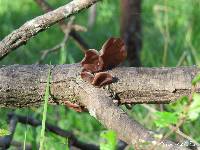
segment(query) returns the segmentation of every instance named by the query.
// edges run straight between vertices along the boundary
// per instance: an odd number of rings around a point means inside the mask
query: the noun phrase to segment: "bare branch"
[[[81,67],[79,64],[74,64],[72,65],[59,65],[55,66],[43,65],[21,65],[1,66],[0,71],[0,106],[9,107],[20,107],[35,106],[39,105],[43,100],[44,91],[46,83],[48,72],[49,67],[51,67],[51,75],[52,77],[50,93],[51,95],[50,102],[56,104],[60,103],[64,104],[65,101],[75,102],[79,103],[79,101],[74,101],[81,99],[74,92],[74,87],[77,83],[75,81],[80,80],[84,82],[80,77]],[[122,68],[124,67],[111,70],[109,72],[116,80],[115,82],[105,87],[105,89],[110,96],[114,99],[118,99],[121,104],[131,103],[129,104],[148,103],[168,103],[173,102],[182,96],[188,96],[191,92],[191,81],[195,75],[199,72],[199,69],[195,67],[165,68]],[[195,90],[200,91],[199,85]]]
[[[2,66],[0,69],[0,105],[6,107],[23,107],[40,105],[43,101],[44,92],[49,68],[51,68],[51,72],[50,99],[50,103],[64,103],[67,101],[73,102],[81,105],[87,107],[91,115],[98,119],[105,126],[114,130],[118,133],[119,138],[128,143],[132,143],[133,144],[137,142],[143,143],[145,141],[151,143],[155,141],[154,133],[144,128],[138,123],[127,116],[127,114],[114,104],[112,97],[119,99],[121,103],[126,101],[129,103],[168,103],[174,101],[180,96],[189,95],[191,91],[191,81],[195,75],[199,72],[199,69],[195,67],[167,68],[117,68],[109,71],[109,73],[116,78],[116,82],[103,88],[96,88],[81,79],[80,75],[81,69],[80,65],[76,64],[71,65],[59,65],[55,66],[43,65],[15,65],[6,67]],[[165,144],[160,144],[167,149],[172,148],[178,149],[180,147],[169,141],[161,141]],[[198,85],[195,90],[200,91],[200,87]]]
[[[46,29],[56,23],[64,19],[64,18],[68,18],[69,16],[73,15],[86,8],[90,6],[100,0],[74,0],[69,3],[61,7],[60,7],[53,11],[51,11],[43,15],[37,17],[27,22],[18,29],[14,31],[4,38],[0,43],[0,56],[1,58],[7,54],[11,51],[23,45],[32,37],[36,35],[40,32]]]
[[[75,135],[71,132],[60,128],[51,124],[47,123],[46,124],[46,129],[51,132],[63,137],[68,138],[69,138],[70,141],[72,145],[78,148],[82,149],[86,149],[97,150],[99,149],[98,146],[92,144],[84,143],[78,140]],[[8,115],[10,116],[9,117],[13,116],[17,118],[19,122],[23,124],[27,124],[35,127],[40,126],[42,122],[39,120],[33,118],[29,116],[24,116],[12,113]]]
[[[7,114],[10,121],[10,128],[12,128],[11,133],[10,135],[6,136],[0,138],[0,147],[4,148],[8,148],[10,146],[11,142],[19,147],[21,145],[18,143],[14,142],[14,143],[12,142],[12,138],[13,134],[14,134],[15,130],[12,130],[16,128],[17,122],[19,122],[23,124],[27,124],[32,126],[35,127],[40,126],[42,122],[39,120],[37,120],[29,116],[24,116],[13,113]],[[47,130],[65,138],[69,138],[71,144],[76,147],[81,149],[85,149],[98,150],[99,148],[98,146],[91,144],[84,143],[78,140],[72,132],[68,131],[65,130],[51,124],[47,123],[46,124],[46,128]]]
[[[84,40],[76,31],[77,30],[71,30],[71,32],[69,34],[77,43],[83,52],[84,52],[89,49],[89,46],[88,45]],[[53,10],[49,4],[44,0],[35,0],[37,4],[41,7],[44,12],[48,12]],[[67,25],[63,20],[59,22],[60,27],[63,32],[65,33],[67,31],[65,31],[67,27]]]
[[[39,60],[38,60],[36,64],[40,64],[46,57],[48,54],[56,51],[60,50],[60,49],[65,47],[66,43],[67,42],[69,37],[69,33],[71,32],[71,27],[73,22],[75,18],[76,17],[71,17],[67,25],[69,27],[65,29],[65,36],[63,40],[58,44],[52,48],[44,50],[42,50],[42,55]]]
[[[177,137],[178,135],[178,142],[181,143],[185,143],[185,146],[187,142],[189,144],[187,145],[194,148],[195,147],[200,147],[200,144],[192,138],[181,131],[179,129],[175,130],[175,127],[171,125],[169,125],[170,130],[173,130],[175,133]],[[150,113],[148,114],[152,114],[151,117],[151,118],[155,118],[157,117],[153,114],[158,111],[156,109],[152,107],[147,104],[142,104],[143,107],[147,109]]]
[[[79,94],[81,103],[84,104],[88,108],[90,115],[94,117],[98,120],[109,129],[115,130],[119,138],[128,143],[131,144],[136,145],[134,144],[140,145],[140,149],[147,149],[150,145],[155,144],[155,147],[168,150],[174,149],[179,150],[186,149],[185,147],[181,147],[177,145],[173,142],[167,140],[163,140],[158,143],[156,143],[156,135],[157,134],[152,131],[146,129],[140,124],[136,121],[130,118],[125,112],[112,102],[112,100],[106,93],[103,89],[99,89],[87,84],[82,82],[78,82],[78,89],[75,93]]]

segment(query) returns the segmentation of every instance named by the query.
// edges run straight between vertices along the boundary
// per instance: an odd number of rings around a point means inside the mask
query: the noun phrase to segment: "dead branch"
[[[119,138],[126,142],[130,144],[135,145],[135,144],[140,145],[141,149],[146,149],[151,145],[155,143],[155,147],[168,150],[175,149],[177,150],[186,149],[185,147],[181,147],[177,145],[173,142],[167,140],[163,140],[158,143],[156,143],[156,135],[157,134],[152,131],[146,129],[140,124],[136,121],[130,118],[129,117],[125,112],[112,102],[112,100],[103,89],[99,89],[80,81],[80,83],[78,80],[77,84],[79,88],[75,88],[75,94],[81,95],[80,96],[80,102],[86,106],[89,111],[90,115],[94,117],[98,120],[104,125],[108,128],[114,130],[117,134]]]
[[[65,34],[64,38],[60,43],[56,45],[52,48],[40,51],[42,52],[42,54],[40,58],[37,62],[36,64],[40,64],[46,57],[49,53],[55,52],[59,50],[60,50],[60,49],[65,47],[67,40],[68,42],[69,37],[69,33],[70,33],[72,29],[71,28],[73,22],[75,18],[76,17],[71,17],[67,25],[69,27],[65,29]]]
[[[89,46],[88,45],[80,35],[81,34],[78,34],[75,30],[71,30],[71,32],[69,34],[77,43],[79,47],[80,47],[83,52],[84,52],[89,49]],[[44,0],[35,0],[36,3],[41,7],[44,12],[48,12],[53,10],[49,4]],[[65,31],[67,27],[67,22],[66,24],[63,20],[59,22],[59,24],[61,29],[64,33],[67,31]]]
[[[167,103],[172,102],[181,96],[189,95],[191,91],[191,81],[199,71],[199,69],[195,67],[165,68],[117,68],[109,71],[110,74],[115,77],[116,81],[110,85],[103,88],[96,88],[83,81],[80,76],[81,68],[77,63],[72,65],[59,65],[55,66],[43,65],[14,65],[6,67],[2,66],[0,70],[0,105],[4,107],[23,107],[40,105],[43,101],[44,92],[49,68],[51,69],[50,103],[54,103],[61,104],[68,101],[83,105],[88,109],[91,115],[98,119],[101,123],[107,127],[115,130],[118,134],[119,138],[128,143],[133,143],[144,141],[151,143],[157,141],[154,137],[155,134],[144,128],[140,124],[135,121],[130,119],[122,110],[113,103],[113,98],[118,100],[122,103],[126,102],[129,103]],[[169,141],[162,141],[165,149],[172,148],[179,149],[180,147]],[[200,91],[199,86],[195,90]]]
[[[10,145],[12,143],[19,147],[20,145],[19,143],[13,142],[12,141],[13,134],[14,134],[17,123],[19,122],[23,124],[27,124],[32,126],[35,127],[39,126],[43,123],[39,120],[37,120],[29,116],[24,116],[13,113],[9,113],[8,116],[10,123],[10,128],[11,128],[10,132],[11,134],[7,136],[1,137],[0,140],[0,147],[4,148],[8,148]],[[64,130],[58,127],[48,123],[46,123],[46,130],[47,130],[65,138],[69,138],[71,145],[75,146],[76,147],[81,149],[85,149],[89,150],[89,149],[93,150],[97,150],[100,148],[97,146],[92,144],[84,143],[78,140],[72,132]]]
[[[74,87],[77,83],[77,80],[84,82],[80,77],[81,67],[79,64],[73,64],[71,65],[58,65],[54,66],[44,65],[21,65],[1,66],[0,71],[0,106],[5,107],[19,107],[36,106],[43,102],[43,99],[48,72],[49,68],[51,68],[51,76],[52,76],[50,92],[51,95],[50,100],[51,103],[60,104],[64,104],[65,101],[75,102],[79,103],[80,96],[74,93]],[[114,69],[109,71],[109,72],[115,79],[114,83],[104,87],[104,89],[113,99],[118,100],[120,104],[131,103],[129,104],[148,103],[167,103],[174,102],[182,96],[188,96],[191,92],[191,81],[194,77],[200,70],[196,67],[190,67],[168,68],[127,68],[119,67]],[[198,84],[195,91],[200,91]]]
[[[60,7],[53,11],[51,11],[43,15],[37,17],[29,21],[28,21],[18,29],[14,31],[4,38],[0,43],[0,56],[1,58],[6,55],[13,50],[17,48],[22,45],[26,44],[27,41],[32,37],[36,35],[40,32],[46,29],[56,23],[64,19],[64,18],[68,18],[69,16],[73,15],[86,8],[90,6],[100,0],[74,0],[69,3],[61,7]]]

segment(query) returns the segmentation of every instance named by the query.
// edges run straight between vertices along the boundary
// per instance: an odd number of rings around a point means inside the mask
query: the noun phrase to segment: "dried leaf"
[[[68,108],[72,109],[77,112],[82,112],[83,110],[83,108],[77,104],[73,103],[69,101],[65,101],[64,103]]]
[[[125,48],[125,43],[119,38],[110,38],[110,39],[106,41],[102,47],[101,51],[100,52],[100,56],[103,60],[103,70],[107,69],[111,69],[111,68],[115,67],[124,61],[127,55],[127,52]]]
[[[93,73],[97,72],[102,70],[103,66],[103,63],[102,58],[100,58],[98,51],[94,50],[88,50],[85,54],[85,56],[83,60],[82,59],[81,64],[84,69],[85,70],[90,72]]]
[[[106,72],[98,72],[100,73],[96,73],[92,83],[92,85],[99,87],[103,86],[104,85],[112,83],[113,79],[113,77],[111,76],[112,75]]]

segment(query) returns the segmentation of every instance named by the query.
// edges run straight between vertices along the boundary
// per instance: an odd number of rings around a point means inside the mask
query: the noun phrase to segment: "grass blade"
[[[47,84],[45,89],[45,93],[44,100],[45,101],[43,109],[43,113],[42,126],[40,138],[40,146],[39,150],[44,150],[44,146],[45,134],[45,124],[46,120],[47,110],[49,95],[50,80],[50,67],[49,69],[47,81]]]

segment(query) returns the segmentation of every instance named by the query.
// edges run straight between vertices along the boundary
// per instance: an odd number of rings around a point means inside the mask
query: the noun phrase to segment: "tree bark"
[[[141,149],[148,149],[151,144],[156,143],[155,148],[155,149],[172,150],[179,150],[186,149],[188,148],[178,146],[174,142],[167,140],[163,140],[159,142],[157,141],[155,137],[158,136],[156,133],[145,128],[139,123],[136,121],[132,119],[119,107],[112,102],[112,100],[106,93],[103,89],[94,88],[92,85],[88,85],[82,82],[78,82],[79,87],[77,91],[75,93],[79,94],[81,103],[82,103],[86,105],[88,110],[89,110],[90,115],[94,117],[103,124],[106,128],[114,130],[117,134],[119,139],[123,140],[124,141],[129,144],[136,145],[134,144],[138,145]]]
[[[140,53],[142,45],[142,41],[141,24],[141,6],[142,0],[121,0],[121,36],[124,40],[125,41],[128,53],[128,57],[127,58],[129,66],[139,66],[141,65],[140,58]]]
[[[72,65],[59,65],[55,66],[43,65],[22,65],[2,66],[0,69],[0,106],[7,107],[16,107],[39,106],[43,101],[44,94],[49,68],[51,71],[50,94],[50,102],[60,104],[68,101],[83,105],[88,109],[89,113],[107,127],[116,131],[120,139],[130,144],[141,143],[146,143],[151,144],[156,142],[156,133],[150,131],[143,127],[137,122],[129,118],[127,114],[118,107],[113,101],[113,96],[121,101],[131,103],[168,103],[181,96],[188,95],[191,90],[191,81],[199,71],[199,69],[195,67],[169,68],[116,68],[109,71],[116,80],[110,85],[100,88],[96,88],[84,81],[80,78],[81,66],[77,63]],[[185,149],[184,147],[180,147],[171,141],[166,140],[161,143],[157,143],[159,147],[163,147],[163,149]],[[196,88],[198,92],[200,90],[198,84]]]
[[[54,66],[44,65],[21,65],[1,66],[0,71],[0,106],[5,107],[20,107],[35,106],[40,105],[43,99],[47,77],[49,68],[51,71],[51,78],[50,95],[51,93],[50,102],[57,104],[62,104],[66,101],[76,102],[79,103],[80,97],[74,93],[74,89],[78,81],[85,82],[80,78],[81,66],[78,64],[71,65],[58,65]],[[175,102],[179,97],[189,95],[192,87],[191,82],[194,77],[198,72],[200,68],[194,67],[166,68],[132,68],[134,67],[126,68],[121,67],[108,71],[114,77],[115,81],[111,84],[104,87],[104,89],[111,98],[119,100],[121,104],[128,103],[132,104],[145,103],[166,103]],[[200,90],[197,85],[197,91]]]
[[[14,31],[4,38],[0,43],[0,58],[4,57],[5,56],[11,51],[17,48],[22,45],[26,44],[27,41],[32,37],[56,23],[70,16],[75,14],[84,9],[101,0],[74,0],[69,3],[65,5],[47,13],[43,15],[37,17],[29,21],[28,21],[18,29]]]

